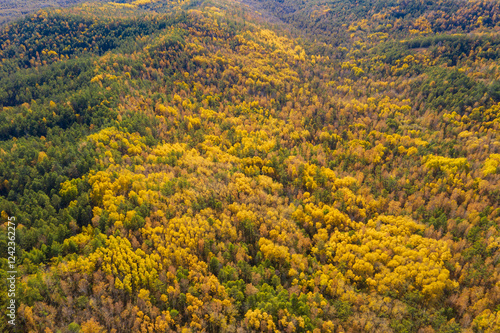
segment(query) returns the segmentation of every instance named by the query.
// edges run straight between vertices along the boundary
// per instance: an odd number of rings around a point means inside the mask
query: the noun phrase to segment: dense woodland
[[[220,0],[192,0],[178,1],[124,0],[106,3],[85,3],[66,9],[41,9],[0,29],[0,226],[1,279],[5,281],[7,268],[7,217],[17,217],[17,332],[383,332],[500,332],[500,10],[498,1],[282,0],[261,0],[243,3]],[[9,299],[2,283],[0,302],[4,309]],[[12,329],[2,317],[0,331],[8,333]]]
[[[19,18],[30,14],[35,11],[46,8],[65,7],[71,6],[80,3],[85,2],[85,0],[0,0],[0,26],[3,26],[9,23],[14,21]],[[100,1],[104,2],[105,0],[92,0],[95,2]]]

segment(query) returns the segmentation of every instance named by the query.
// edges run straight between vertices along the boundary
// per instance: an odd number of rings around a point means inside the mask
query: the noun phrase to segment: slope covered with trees
[[[2,213],[1,250],[7,254],[7,217],[17,218],[18,326],[24,332],[494,332],[500,330],[500,70],[498,66],[500,15],[497,2],[479,1],[460,2],[312,1],[299,2],[139,1],[84,4],[68,9],[43,10],[5,27],[0,33],[0,209]],[[5,288],[0,291],[2,308],[9,302]],[[2,257],[2,279],[6,279],[7,259]],[[9,331],[6,319],[0,329]]]

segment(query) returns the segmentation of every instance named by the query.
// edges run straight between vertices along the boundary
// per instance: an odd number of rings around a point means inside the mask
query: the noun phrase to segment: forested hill
[[[37,11],[0,29],[0,212],[1,279],[5,281],[14,267],[18,276],[14,298],[2,283],[0,301],[3,309],[15,298],[17,332],[485,332],[500,332],[500,35],[498,1],[312,1],[138,0],[79,4],[72,7]],[[16,228],[15,254],[8,233],[14,216]],[[0,332],[14,330],[2,311]],[[17,257],[13,267],[7,260]]]
[[[74,5],[85,1],[83,0],[0,0],[0,26],[6,25],[6,24],[15,20],[23,16],[44,8],[66,7]],[[93,0],[96,1],[101,1],[99,0]]]

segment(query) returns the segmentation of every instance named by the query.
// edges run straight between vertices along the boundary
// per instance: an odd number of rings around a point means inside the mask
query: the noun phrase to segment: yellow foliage
[[[478,316],[474,319],[473,323],[478,330],[485,333],[489,333],[498,332],[500,329],[500,311],[493,312],[487,308]]]
[[[45,152],[41,151],[40,151],[38,155],[37,163],[41,163],[43,160],[47,158],[47,154]]]
[[[264,238],[260,238],[259,243],[260,250],[263,254],[265,258],[275,262],[279,264],[289,261],[290,257],[289,249],[285,246],[277,245],[269,240]]]
[[[499,168],[500,164],[500,154],[491,154],[485,161],[481,170],[483,176],[486,176],[491,174],[498,173]]]
[[[470,165],[466,158],[449,158],[441,156],[433,155],[427,155],[422,158],[422,161],[427,169],[434,170],[440,170],[449,174],[454,174],[460,171],[469,171]]]
[[[425,228],[407,217],[380,216],[376,221],[370,220],[364,227],[362,224],[350,223],[350,228],[355,231],[351,236],[335,229],[327,243],[325,251],[331,262],[336,265],[343,263],[347,265],[348,272],[345,277],[355,283],[363,278],[375,290],[382,294],[388,290],[403,293],[412,288],[420,289],[422,293],[432,300],[438,299],[446,289],[458,286],[456,282],[449,280],[449,272],[444,267],[444,261],[451,258],[450,252],[445,242],[422,237],[414,233]]]

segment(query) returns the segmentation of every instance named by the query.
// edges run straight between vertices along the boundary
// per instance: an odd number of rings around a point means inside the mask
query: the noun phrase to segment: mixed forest
[[[500,2],[495,0],[304,0],[248,0],[122,0],[78,4],[67,8],[44,8],[0,28],[0,279],[8,277],[8,218],[16,217],[17,327],[10,326],[2,309],[0,332],[141,332],[352,332],[487,333],[500,332],[500,41]],[[10,299],[2,281],[0,305],[5,310]]]

